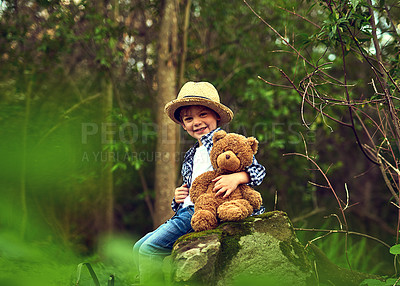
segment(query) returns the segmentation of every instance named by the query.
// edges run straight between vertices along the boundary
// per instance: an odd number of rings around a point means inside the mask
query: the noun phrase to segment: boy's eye
[[[207,115],[207,112],[204,112],[199,115],[203,117]]]
[[[193,118],[191,117],[186,117],[185,116],[184,121],[189,121]]]

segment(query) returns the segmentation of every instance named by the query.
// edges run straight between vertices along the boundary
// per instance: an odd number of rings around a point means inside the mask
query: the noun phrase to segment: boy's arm
[[[176,188],[175,191],[175,195],[174,197],[175,203],[179,203],[177,204],[183,203],[185,199],[189,194],[189,189],[186,183],[183,184],[183,185]]]
[[[183,203],[184,199],[188,194],[187,182],[186,184],[185,182],[182,186],[178,187],[175,189],[174,198],[173,198],[171,203],[171,207],[174,212],[178,212],[177,211],[182,203]]]
[[[250,186],[257,186],[261,184],[266,174],[265,167],[258,163],[253,155],[253,160],[252,164],[248,167],[244,171],[227,175],[222,175],[214,179],[215,183],[214,191],[217,191],[216,196],[224,194],[224,198],[228,196],[231,192],[235,190],[239,184],[247,184]]]
[[[176,199],[174,197],[171,203],[171,207],[174,212],[178,212],[177,211],[179,207],[180,203],[178,203],[174,200]]]
[[[253,161],[251,165],[249,167],[245,168],[245,170],[248,174],[250,178],[250,180],[247,184],[250,186],[259,186],[262,182],[266,174],[265,167],[257,162],[257,161],[254,156],[253,159]]]
[[[218,196],[224,194],[223,197],[224,198],[228,196],[235,190],[236,190],[237,186],[241,184],[246,184],[250,182],[250,176],[247,172],[243,171],[239,172],[226,175],[223,175],[219,176],[213,180],[215,182],[214,191],[217,191],[216,196]]]

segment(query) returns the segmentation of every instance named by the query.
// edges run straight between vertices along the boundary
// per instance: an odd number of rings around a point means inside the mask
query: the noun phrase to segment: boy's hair
[[[195,106],[193,105],[186,105],[188,106],[184,106],[179,108],[174,112],[178,114],[180,123],[184,124],[182,119],[185,114],[185,110],[186,112],[191,106]],[[211,111],[216,115],[216,117],[220,119],[220,118],[219,114],[210,108],[209,108],[205,106],[199,105],[195,105]],[[219,119],[218,122],[219,124]]]

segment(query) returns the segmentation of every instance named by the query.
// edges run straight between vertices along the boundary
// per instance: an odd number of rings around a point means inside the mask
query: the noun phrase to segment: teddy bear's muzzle
[[[227,151],[225,152],[220,154],[217,158],[217,164],[220,169],[232,172],[234,172],[238,170],[240,166],[240,161],[238,157],[231,151]]]

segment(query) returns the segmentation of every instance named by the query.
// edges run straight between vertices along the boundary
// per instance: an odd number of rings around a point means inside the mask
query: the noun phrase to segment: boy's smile
[[[181,124],[185,131],[194,138],[198,140],[201,146],[200,138],[204,135],[216,129],[218,125],[218,121],[220,120],[219,116],[212,110],[206,107],[198,105],[189,106],[184,108],[181,112]]]

